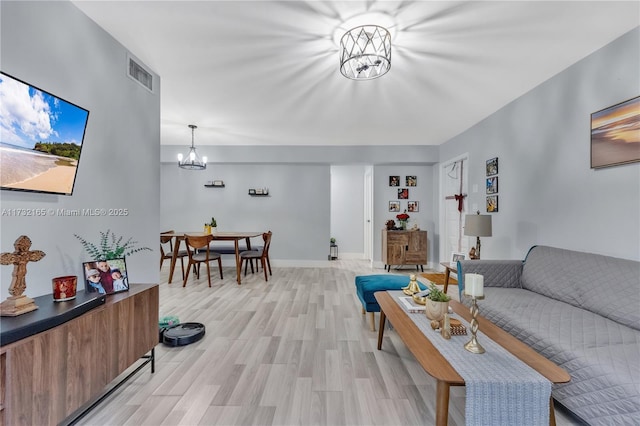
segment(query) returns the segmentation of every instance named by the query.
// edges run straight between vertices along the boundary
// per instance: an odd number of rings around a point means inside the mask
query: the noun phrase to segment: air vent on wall
[[[150,91],[153,92],[153,75],[146,70],[143,66],[136,62],[133,58],[129,56],[128,59],[128,74],[130,77],[138,82]]]

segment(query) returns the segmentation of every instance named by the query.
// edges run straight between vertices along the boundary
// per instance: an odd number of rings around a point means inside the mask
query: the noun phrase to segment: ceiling
[[[72,2],[161,77],[161,145],[189,145],[192,137],[188,124],[196,124],[195,145],[438,145],[444,143],[559,72],[640,24],[640,2],[572,1],[507,2],[479,1],[263,1],[76,1]],[[352,81],[340,75],[338,64],[338,39],[360,19],[389,27],[392,34],[392,64],[389,72],[376,80]]]

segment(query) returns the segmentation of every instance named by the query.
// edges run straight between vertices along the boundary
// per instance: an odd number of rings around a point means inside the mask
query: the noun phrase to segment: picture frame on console
[[[450,259],[450,263],[457,263],[458,260],[465,260],[466,256],[466,254],[461,252],[452,252],[451,255]]]
[[[85,287],[85,291],[89,293],[112,294],[129,290],[128,276],[125,258],[116,258],[118,259],[92,261],[83,263],[83,268]]]

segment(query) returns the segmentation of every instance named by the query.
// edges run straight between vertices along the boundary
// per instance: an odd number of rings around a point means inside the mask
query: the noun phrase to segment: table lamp
[[[480,252],[481,246],[480,237],[492,236],[492,219],[490,215],[481,215],[478,210],[476,215],[466,215],[465,218],[464,235],[469,236],[476,236],[476,247],[471,249],[469,255],[471,259],[480,259]]]

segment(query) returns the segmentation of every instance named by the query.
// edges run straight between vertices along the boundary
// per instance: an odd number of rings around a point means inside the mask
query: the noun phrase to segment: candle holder
[[[479,309],[478,310],[477,299],[484,299],[484,296],[470,296],[472,300],[472,305],[470,311],[472,318],[470,323],[471,335],[471,340],[464,345],[464,348],[470,352],[474,353],[479,354],[485,353],[485,350],[482,346],[477,340],[476,335],[479,325],[478,326],[477,316]]]

